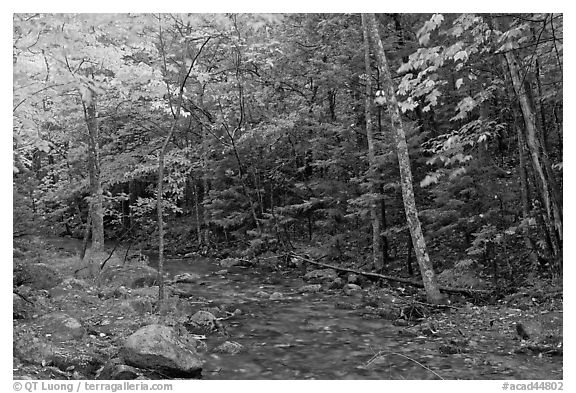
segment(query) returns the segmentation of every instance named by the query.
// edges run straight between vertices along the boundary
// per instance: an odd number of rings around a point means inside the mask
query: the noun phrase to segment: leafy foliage
[[[184,222],[186,230],[198,232],[192,241],[202,246],[232,243],[254,255],[270,249],[306,244],[332,252],[331,257],[345,259],[351,255],[361,264],[369,239],[369,208],[373,200],[381,205],[387,222],[382,232],[398,252],[389,254],[409,256],[409,247],[402,249],[406,235],[396,158],[384,107],[373,114],[377,129],[376,152],[379,193],[370,192],[364,107],[365,76],[359,15],[295,14],[291,15],[217,14],[162,15],[14,14],[14,118],[13,127],[15,232],[44,228],[80,236],[88,214],[88,143],[83,102],[87,94],[98,93],[99,148],[107,237],[117,237],[134,227],[132,236],[154,232],[158,153],[174,119],[178,85],[183,85],[182,117],[178,119],[167,151],[163,201],[167,223]],[[541,257],[547,258],[546,234],[539,222],[541,204],[531,192],[528,217],[522,218],[520,172],[514,110],[516,101],[500,56],[504,51],[514,51],[522,63],[527,85],[532,89],[542,140],[558,179],[562,171],[562,14],[501,15],[443,14],[393,15],[379,15],[390,63],[395,67],[416,186],[415,193],[434,259],[442,261],[439,269],[468,258],[478,259],[486,244],[497,245],[507,258],[520,260],[522,228],[528,228]],[[186,66],[193,63],[188,79],[182,80]],[[378,78],[372,84],[381,90]]]

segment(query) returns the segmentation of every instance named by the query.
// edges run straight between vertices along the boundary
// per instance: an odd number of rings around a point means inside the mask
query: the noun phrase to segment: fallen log
[[[317,261],[298,255],[290,251],[289,255],[311,264],[340,271],[349,272],[367,277],[382,279],[389,281],[398,282],[406,284],[420,288],[424,288],[424,286],[421,282],[417,282],[409,279],[391,276],[370,272],[361,271],[356,269],[340,267]],[[439,289],[441,292],[448,293],[465,295],[471,297],[475,297],[481,295],[485,296],[494,293],[490,290],[460,288],[446,287],[440,286]]]

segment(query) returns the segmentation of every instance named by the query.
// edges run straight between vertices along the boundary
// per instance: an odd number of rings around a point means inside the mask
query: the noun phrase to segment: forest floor
[[[424,303],[418,290],[401,285],[382,282],[360,281],[361,290],[349,291],[331,282],[315,286],[302,280],[302,270],[264,263],[248,266],[236,265],[223,269],[222,261],[194,256],[166,261],[166,272],[169,280],[178,274],[192,272],[199,280],[187,286],[190,293],[182,297],[182,287],[170,283],[163,313],[153,313],[157,287],[152,280],[141,279],[138,285],[131,285],[137,277],[146,278],[148,261],[125,266],[121,257],[108,262],[114,274],[103,275],[99,284],[73,278],[78,263],[77,240],[32,238],[14,243],[14,378],[53,379],[96,379],[103,365],[117,353],[127,336],[142,326],[155,323],[176,325],[198,310],[210,310],[226,328],[206,337],[204,379],[526,379],[555,380],[563,378],[563,303],[561,290],[550,290],[550,283],[539,287],[521,288],[518,292],[488,304],[474,303],[462,298],[454,298],[450,307],[438,309]],[[78,321],[86,331],[81,337],[59,340],[48,333],[46,316],[62,312]],[[239,343],[246,349],[238,354],[218,354],[213,350],[228,339]]]

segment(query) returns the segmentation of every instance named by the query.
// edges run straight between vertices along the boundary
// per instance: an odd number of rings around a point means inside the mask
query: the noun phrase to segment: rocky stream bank
[[[299,266],[281,267],[272,260],[255,265],[236,258],[216,260],[193,255],[166,261],[166,298],[161,312],[154,312],[158,289],[154,262],[135,254],[126,260],[120,257],[109,260],[96,283],[74,275],[78,261],[74,241],[34,239],[15,248],[13,302],[14,349],[13,372],[15,379],[157,379],[180,378],[235,379],[562,379],[562,299],[544,292],[537,298],[517,295],[490,305],[475,305],[463,300],[443,309],[435,309],[424,303],[414,289],[373,282],[354,274],[340,274],[333,270]],[[526,335],[522,337],[518,325]]]

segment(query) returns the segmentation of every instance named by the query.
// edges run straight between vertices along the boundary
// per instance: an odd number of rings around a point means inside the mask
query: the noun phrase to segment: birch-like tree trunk
[[[370,191],[371,196],[370,205],[370,214],[372,225],[372,238],[373,264],[376,269],[380,270],[384,267],[383,262],[382,243],[381,230],[382,226],[376,198],[378,194],[377,164],[375,157],[375,147],[374,132],[371,113],[372,103],[372,89],[371,76],[369,36],[368,29],[364,15],[362,15],[363,34],[364,42],[365,74],[366,78],[365,119],[368,148],[369,171]]]
[[[82,100],[84,108],[85,121],[88,129],[88,153],[90,196],[91,203],[89,211],[90,217],[87,221],[87,225],[91,225],[91,236],[92,240],[88,265],[89,272],[92,277],[97,276],[99,264],[97,258],[98,253],[103,249],[104,243],[103,206],[102,197],[103,193],[100,176],[99,145],[98,147],[99,128],[97,114],[97,97],[96,93],[90,86],[83,88],[82,95]]]
[[[405,211],[414,249],[416,255],[428,301],[434,304],[444,303],[444,298],[440,293],[432,263],[427,252],[425,240],[423,235],[415,201],[413,189],[413,182],[405,133],[402,122],[394,87],[382,42],[380,38],[375,16],[374,14],[366,14],[365,19],[372,42],[374,46],[380,72],[380,76],[392,126],[395,131],[395,138],[400,170],[401,186]]]
[[[523,223],[522,230],[524,243],[527,250],[531,268],[531,273],[536,271],[538,264],[538,260],[535,248],[530,237],[528,222],[530,209],[529,202],[528,182],[526,170],[525,145],[523,132],[518,122],[516,114],[517,111],[514,111],[515,120],[514,121],[517,132],[518,140],[519,169],[520,175],[521,199]]]
[[[561,254],[561,247],[563,235],[563,227],[562,208],[556,183],[552,175],[550,166],[545,157],[543,157],[540,141],[533,104],[530,99],[524,79],[521,75],[515,54],[511,51],[506,51],[505,56],[514,89],[519,101],[524,121],[526,134],[526,139],[534,172],[537,179],[538,186],[537,188],[545,208],[547,219],[553,227],[552,233],[555,238],[552,242],[555,247],[554,253],[558,256]]]

